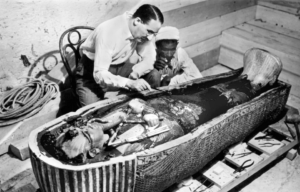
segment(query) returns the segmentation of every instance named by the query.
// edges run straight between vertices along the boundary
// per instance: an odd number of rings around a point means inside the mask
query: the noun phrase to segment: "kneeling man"
[[[194,79],[203,77],[202,75],[195,64],[194,64],[192,59],[188,55],[184,49],[178,46],[179,40],[179,31],[176,27],[167,26],[161,28],[156,36],[156,53],[157,51],[156,61],[154,65],[154,70],[150,72],[152,77],[155,79],[155,84],[154,82],[155,87],[163,86],[172,85],[185,82]]]

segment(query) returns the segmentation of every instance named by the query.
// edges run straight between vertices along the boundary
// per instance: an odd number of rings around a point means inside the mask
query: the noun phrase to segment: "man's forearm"
[[[129,80],[128,78],[123,77],[116,75],[114,75],[108,71],[102,71],[96,70],[94,73],[94,78],[95,82],[101,86],[103,88],[113,87],[120,88],[125,88],[126,85]]]

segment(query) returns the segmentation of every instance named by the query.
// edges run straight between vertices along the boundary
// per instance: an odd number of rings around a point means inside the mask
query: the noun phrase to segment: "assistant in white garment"
[[[156,36],[156,46],[157,56],[156,61],[154,65],[155,69],[151,72],[151,76],[156,77],[154,85],[158,87],[160,86],[164,86],[177,84],[181,83],[197,78],[201,78],[202,75],[197,67],[192,60],[188,55],[184,49],[179,46],[179,31],[176,27],[167,26],[161,28]]]

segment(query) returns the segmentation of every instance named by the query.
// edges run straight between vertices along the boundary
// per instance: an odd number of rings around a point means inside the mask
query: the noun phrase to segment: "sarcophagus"
[[[98,102],[62,116],[38,128],[31,133],[29,140],[30,153],[33,170],[41,190],[45,192],[76,191],[80,192],[89,191],[94,192],[111,191],[120,191],[155,192],[162,191],[173,184],[196,173],[221,152],[229,146],[241,141],[262,124],[277,118],[284,109],[290,90],[290,85],[270,78],[267,74],[263,75],[256,67],[252,69],[247,64],[258,65],[267,71],[263,63],[277,62],[278,59],[260,50],[251,50],[247,55],[255,54],[249,58],[245,58],[245,68],[217,75],[195,80],[174,86],[166,87],[139,95],[122,96]],[[60,160],[54,154],[45,149],[44,136],[49,133],[54,135],[64,127],[77,119],[95,115],[99,117],[107,115],[113,109],[117,109],[124,105],[134,98],[139,98],[155,108],[157,98],[174,103],[172,99],[182,97],[187,99],[189,95],[205,94],[207,92],[222,89],[224,85],[241,80],[245,73],[255,83],[254,88],[259,89],[271,81],[272,86],[256,95],[235,105],[214,117],[210,117],[193,127],[193,120],[198,122],[202,110],[195,111],[204,103],[194,108],[183,102],[182,106],[187,106],[187,110],[196,114],[190,121],[183,122],[179,121],[181,116],[176,111],[164,117],[168,122],[175,121],[182,127],[182,133],[171,139],[156,145],[148,145],[144,148],[135,147],[136,151],[110,158],[99,161],[92,161],[76,164]],[[238,100],[244,96],[234,89],[235,97],[231,98],[230,102]],[[206,106],[206,110],[211,107],[216,110],[221,109],[216,106]],[[219,94],[227,98],[229,91]],[[248,73],[254,70],[258,76]],[[260,79],[269,78],[267,83]],[[166,109],[161,109],[162,112],[167,114]],[[179,99],[178,103],[184,101]]]

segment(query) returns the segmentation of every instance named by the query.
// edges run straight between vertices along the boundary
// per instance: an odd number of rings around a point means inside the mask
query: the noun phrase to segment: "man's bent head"
[[[157,33],[164,21],[164,19],[163,15],[159,9],[155,6],[147,4],[145,4],[138,8],[134,14],[133,15],[133,27],[131,31],[134,38],[138,40],[140,42],[144,42],[149,40]]]
[[[164,61],[169,63],[170,61],[173,57],[176,52],[179,40],[179,31],[178,29],[174,27],[166,26],[167,27],[162,27],[159,31],[156,37],[157,57],[157,59],[163,59]]]

